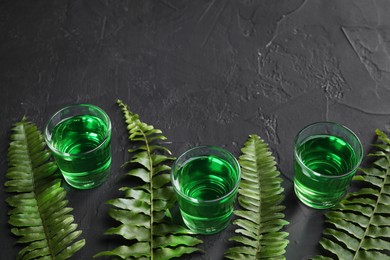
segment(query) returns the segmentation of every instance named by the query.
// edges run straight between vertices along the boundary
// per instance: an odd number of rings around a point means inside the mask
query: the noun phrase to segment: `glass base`
[[[206,218],[202,218],[191,216],[186,215],[182,210],[181,212],[183,221],[186,226],[192,231],[198,234],[209,235],[215,234],[220,232],[226,228],[230,223],[231,216],[227,216],[229,217],[224,216],[217,218],[212,219]]]
[[[296,195],[301,202],[307,206],[317,209],[328,209],[333,207],[339,202],[340,198],[336,200],[331,200],[331,201],[324,199],[324,197],[317,194],[311,194],[307,191],[299,187],[298,185],[294,184],[294,190]]]
[[[105,171],[97,173],[89,174],[82,176],[76,176],[69,173],[63,174],[64,179],[70,186],[74,188],[83,190],[92,189],[97,187],[101,185],[107,180],[109,175],[110,175],[111,170],[111,166],[105,170]]]

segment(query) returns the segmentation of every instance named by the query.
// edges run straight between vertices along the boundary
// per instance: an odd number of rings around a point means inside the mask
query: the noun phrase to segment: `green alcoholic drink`
[[[56,161],[67,183],[76,188],[81,189],[89,189],[100,185],[106,180],[110,172],[111,158],[111,149],[110,145],[111,133],[111,126],[107,118],[95,112],[101,112],[97,107],[89,105],[85,105],[88,111],[68,117],[59,117],[57,123],[47,126],[51,129],[46,131],[48,144],[53,152]]]
[[[361,161],[362,155],[362,151],[360,143],[355,135],[345,132],[346,136],[341,135],[338,129],[338,135],[324,134],[332,131],[319,131],[319,134],[315,131],[298,142],[296,142],[294,158],[294,170],[295,174],[294,179],[294,184],[295,192],[299,199],[305,204],[311,207],[320,209],[332,207],[341,199],[346,192],[352,178],[355,173],[357,168]],[[342,127],[339,125],[332,125],[332,129]],[[320,123],[323,124],[334,124],[332,123]],[[352,137],[352,141],[347,139]]]
[[[184,155],[185,159],[183,161],[183,156],[178,159],[174,165],[172,178],[174,187],[178,196],[178,202],[184,223],[192,230],[198,233],[205,234],[211,234],[216,233],[224,229],[230,222],[230,218],[234,208],[236,194],[240,178],[240,171],[238,163],[233,156],[220,148],[212,147],[200,147],[188,151]]]

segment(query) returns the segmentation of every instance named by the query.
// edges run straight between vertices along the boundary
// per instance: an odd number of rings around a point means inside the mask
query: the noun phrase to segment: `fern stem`
[[[29,170],[31,173],[31,181],[32,191],[35,195],[34,194],[35,199],[39,194],[36,193],[37,187],[35,177],[33,164],[31,158],[31,151],[29,141],[27,136],[28,136],[26,129],[26,121],[23,120],[21,123],[23,135],[25,136],[25,142],[27,149],[29,165]],[[38,199],[37,201],[37,206],[40,219],[42,223],[42,227],[44,231],[45,239],[48,244],[48,249],[50,257],[50,258],[54,260],[55,256],[52,250],[52,245],[49,243],[51,242],[48,233],[47,226],[49,226],[45,224],[45,220],[42,214],[41,205],[40,201]]]
[[[282,179],[278,177],[281,173],[277,170],[275,159],[269,149],[267,144],[258,135],[250,135],[244,146],[241,150],[243,154],[239,157],[239,161],[242,171],[242,178],[238,194],[238,201],[242,209],[234,211],[238,218],[233,222],[239,227],[236,231],[237,235],[228,240],[238,242],[239,246],[235,246],[228,249],[225,253],[225,257],[231,259],[284,259],[285,248],[288,243],[287,237],[289,233],[280,231],[288,222],[283,219],[285,215],[281,212],[285,207],[279,203],[283,200],[283,188],[280,186]],[[273,185],[274,189],[268,190],[269,185]],[[274,203],[267,201],[271,196]],[[271,212],[265,216],[264,212]]]
[[[146,150],[148,155],[149,161],[149,176],[150,180],[149,184],[150,194],[150,243],[150,259],[153,260],[154,258],[154,240],[153,238],[154,230],[153,226],[154,220],[153,214],[154,210],[153,203],[154,199],[153,192],[153,184],[152,180],[154,171],[153,167],[153,163],[152,159],[150,146],[147,137],[147,135],[143,129],[137,125],[138,129],[141,134],[146,146]],[[116,101],[122,108],[124,112],[129,114],[131,113],[129,110],[127,105],[125,104],[120,100]]]
[[[153,224],[154,220],[153,215],[154,210],[153,205],[154,198],[153,193],[153,183],[152,181],[149,182],[150,194],[150,240],[151,254],[151,258],[149,259],[153,260],[154,258],[154,245],[153,240],[154,242],[153,235],[154,231],[153,228]],[[151,155],[150,147],[145,132],[140,129],[140,131],[141,131],[146,144],[149,161],[149,165],[150,169],[149,173],[150,177],[150,180],[152,180],[153,176],[153,163]]]
[[[107,233],[119,235],[130,241],[131,245],[122,245],[111,251],[107,251],[99,253],[95,256],[117,256],[123,259],[169,259],[179,257],[184,254],[189,254],[200,250],[194,246],[203,242],[195,237],[189,236],[192,232],[178,225],[173,224],[171,219],[170,208],[175,203],[176,199],[174,192],[170,184],[169,172],[170,168],[166,163],[175,158],[168,156],[164,153],[172,154],[168,149],[158,144],[158,140],[163,140],[167,139],[162,134],[161,130],[155,129],[152,125],[148,125],[140,120],[138,115],[131,112],[126,104],[118,99],[117,103],[123,112],[129,135],[130,142],[134,142],[136,148],[127,150],[132,154],[131,159],[126,163],[132,163],[134,167],[126,174],[138,178],[142,181],[142,185],[132,188],[123,186],[120,190],[126,191],[125,198],[114,199],[108,202],[108,203],[120,209],[111,211],[110,216],[123,224],[118,227],[110,229]],[[134,221],[129,221],[128,214],[134,217]],[[137,240],[133,244],[133,240]]]
[[[258,237],[256,249],[256,259],[260,259],[261,257],[261,251],[262,245],[261,247],[262,234],[260,229],[258,229],[256,233],[257,237]],[[254,154],[257,154],[257,148],[258,146],[256,142],[256,138],[254,136],[250,136],[251,141],[253,142],[254,148]],[[256,169],[258,169],[260,168],[260,164],[259,160],[260,160],[258,156],[255,156],[255,165]],[[258,184],[258,189],[260,195],[262,191],[261,186],[259,181]],[[261,214],[259,214],[259,223],[262,223],[261,218]],[[260,202],[261,204],[261,201]]]
[[[364,241],[364,239],[367,235],[369,229],[378,207],[379,201],[382,196],[385,184],[386,184],[386,181],[383,181],[378,195],[376,198],[376,202],[373,210],[369,220],[368,224],[365,229],[365,231],[355,252],[354,256],[352,260],[353,260],[357,259],[358,255]],[[389,169],[386,170],[386,176],[385,174],[384,179],[386,179],[389,173]]]

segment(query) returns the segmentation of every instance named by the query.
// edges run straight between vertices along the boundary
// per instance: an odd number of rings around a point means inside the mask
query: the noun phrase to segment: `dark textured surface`
[[[96,252],[114,248],[117,240],[102,234],[112,223],[107,214],[108,207],[104,202],[119,195],[120,177],[123,172],[120,166],[127,158],[127,135],[120,111],[114,102],[119,98],[129,105],[133,112],[140,114],[142,120],[162,130],[169,139],[168,146],[176,156],[193,145],[206,144],[224,147],[239,156],[239,150],[249,134],[258,134],[269,143],[284,177],[286,213],[290,243],[287,248],[287,259],[306,259],[319,252],[318,243],[323,225],[323,212],[309,209],[298,202],[292,189],[292,148],[294,136],[303,127],[311,122],[327,120],[339,122],[354,130],[361,139],[367,155],[376,127],[390,132],[390,1],[357,1],[247,0],[175,1],[171,0],[125,1],[36,1],[2,0],[0,4],[0,82],[1,90],[0,182],[4,184],[7,167],[6,158],[11,125],[25,115],[42,129],[51,114],[63,106],[75,103],[92,103],[106,110],[113,122],[113,173],[102,187],[88,191],[68,190],[68,198],[74,210],[75,221],[83,231],[87,245],[75,255],[73,259],[90,259]],[[7,222],[6,191],[0,185],[0,251],[1,259],[13,259],[19,248]],[[231,226],[218,235],[203,237],[205,254],[194,254],[184,259],[221,259],[235,227]]]

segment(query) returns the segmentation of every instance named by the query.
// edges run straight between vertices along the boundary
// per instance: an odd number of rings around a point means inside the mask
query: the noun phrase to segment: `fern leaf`
[[[329,226],[323,231],[323,235],[320,241],[321,246],[329,253],[336,256],[340,259],[390,259],[390,223],[389,219],[390,209],[390,140],[381,130],[376,130],[377,138],[383,143],[373,145],[379,150],[369,156],[375,157],[375,160],[370,168],[361,169],[361,174],[354,176],[353,180],[360,182],[362,186],[358,191],[349,193],[342,201],[326,214],[326,221]],[[320,259],[324,256],[318,256],[313,259]]]
[[[6,201],[13,208],[9,213],[9,222],[13,227],[10,232],[19,237],[17,243],[25,243],[29,244],[18,252],[17,259],[34,259],[40,257],[54,259],[66,259],[70,257],[85,245],[85,239],[77,240],[82,232],[77,230],[77,225],[73,223],[73,216],[69,214],[72,210],[72,208],[67,207],[66,192],[61,186],[60,176],[58,175],[57,166],[53,161],[49,161],[50,154],[46,147],[43,137],[35,125],[23,118],[22,120],[14,125],[8,153],[9,167],[6,175],[8,180],[5,182],[6,190],[13,194]]]
[[[289,233],[280,231],[288,222],[284,220],[284,214],[282,213],[284,206],[280,205],[284,197],[281,185],[282,179],[278,177],[280,174],[276,167],[276,163],[266,143],[258,135],[250,135],[242,150],[242,154],[239,159],[242,170],[242,180],[238,192],[238,201],[243,210],[237,210],[233,212],[238,218],[233,222],[239,227],[236,231],[237,235],[229,239],[236,242],[241,246],[231,247],[225,253],[225,257],[231,259],[284,259],[285,249],[288,243],[287,237]]]
[[[128,240],[128,244],[120,246],[112,250],[98,253],[94,257],[107,256],[119,257],[123,259],[169,259],[200,250],[196,246],[202,241],[190,235],[192,232],[180,226],[170,224],[171,220],[169,210],[177,200],[170,184],[170,168],[166,163],[173,160],[168,149],[156,143],[166,139],[159,130],[140,121],[138,115],[132,113],[122,101],[118,100],[118,104],[122,110],[129,134],[129,139],[138,147],[128,150],[133,155],[127,164],[134,166],[126,175],[139,179],[142,185],[134,187],[123,187],[119,190],[124,191],[124,196],[107,202],[115,208],[110,209],[109,216],[121,223],[118,227],[108,229],[105,234],[118,235]]]

